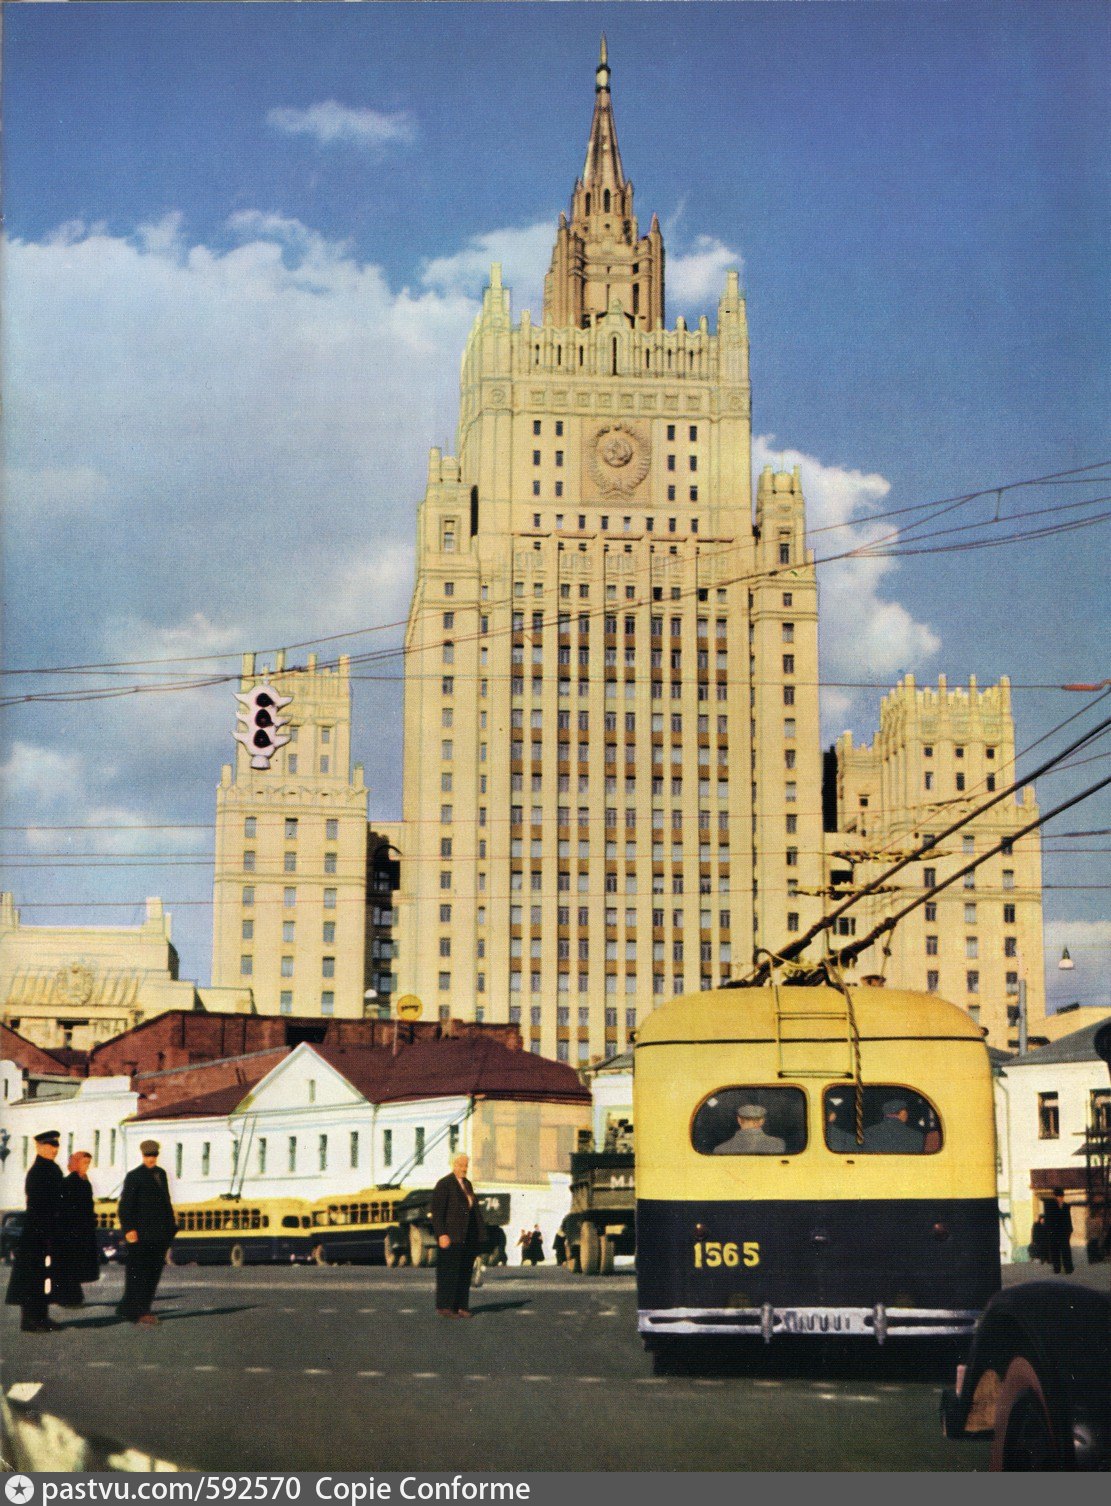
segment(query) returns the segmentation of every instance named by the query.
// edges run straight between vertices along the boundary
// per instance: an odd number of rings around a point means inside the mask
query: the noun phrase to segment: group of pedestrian
[[[1032,1258],[1043,1263],[1051,1264],[1055,1273],[1071,1275],[1074,1270],[1071,1251],[1071,1238],[1073,1230],[1071,1211],[1065,1199],[1064,1189],[1056,1186],[1051,1200],[1046,1200],[1043,1205],[1043,1212],[1034,1223],[1031,1236],[1030,1253]]]
[[[542,1233],[538,1223],[531,1231],[526,1228],[521,1229],[517,1242],[517,1246],[521,1251],[521,1265],[530,1264],[534,1266],[543,1262],[545,1258]]]
[[[92,1186],[87,1175],[93,1158],[86,1150],[71,1154],[66,1176],[57,1164],[61,1140],[58,1130],[46,1130],[35,1136],[36,1155],[25,1180],[26,1216],[14,1255],[6,1302],[20,1307],[23,1332],[50,1333],[59,1326],[50,1318],[50,1305],[76,1309],[84,1304],[83,1286],[100,1279],[100,1253]],[[176,1227],[166,1174],[158,1165],[159,1143],[148,1139],[139,1146],[143,1164],[126,1174],[118,1205],[118,1220],[126,1248],[124,1292],[116,1311],[121,1318],[149,1326],[158,1322],[151,1310],[157,1286]]]

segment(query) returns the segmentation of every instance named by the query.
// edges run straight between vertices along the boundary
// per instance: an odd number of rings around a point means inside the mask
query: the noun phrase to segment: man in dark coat
[[[61,1306],[78,1307],[84,1304],[82,1284],[98,1281],[100,1274],[100,1262],[93,1189],[88,1177],[92,1156],[88,1151],[76,1151],[69,1159],[69,1175],[64,1178],[62,1189],[62,1205],[59,1235],[59,1271],[53,1297]]]
[[[472,1270],[475,1257],[485,1238],[484,1220],[471,1183],[466,1176],[470,1160],[464,1153],[453,1157],[452,1172],[435,1184],[432,1197],[431,1217],[438,1248],[436,1274],[436,1309],[438,1315],[448,1317],[470,1317],[469,1298]]]
[[[118,1205],[118,1218],[126,1246],[125,1288],[117,1312],[120,1317],[145,1325],[152,1325],[158,1322],[151,1308],[170,1245],[176,1233],[176,1224],[165,1172],[157,1163],[160,1147],[157,1141],[147,1140],[140,1144],[142,1165],[130,1171],[125,1177]]]
[[[1071,1236],[1073,1231],[1071,1211],[1065,1200],[1063,1188],[1057,1187],[1053,1189],[1053,1199],[1044,1203],[1044,1211],[1046,1231],[1047,1252],[1055,1273],[1072,1274]]]
[[[864,1144],[860,1149],[866,1153],[911,1154],[922,1154],[924,1146],[924,1137],[921,1131],[909,1123],[909,1107],[904,1099],[891,1099],[882,1104],[883,1120],[865,1129]]]
[[[36,1156],[25,1178],[26,1218],[15,1253],[6,1299],[7,1304],[20,1306],[22,1310],[21,1328],[25,1332],[48,1333],[57,1327],[49,1318],[49,1307],[57,1274],[58,1244],[64,1175],[56,1163],[60,1142],[59,1131],[47,1131],[35,1136]]]

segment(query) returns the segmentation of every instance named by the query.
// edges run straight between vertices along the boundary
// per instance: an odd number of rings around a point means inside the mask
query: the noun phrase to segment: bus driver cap
[[[736,1111],[739,1118],[752,1119],[762,1119],[766,1118],[766,1110],[761,1104],[741,1104]]]
[[[140,1154],[146,1156],[157,1156],[160,1151],[160,1147],[159,1142],[152,1140],[144,1140],[140,1145]]]

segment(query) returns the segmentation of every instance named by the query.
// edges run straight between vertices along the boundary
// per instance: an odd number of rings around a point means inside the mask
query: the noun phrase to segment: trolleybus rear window
[[[826,1145],[830,1150],[845,1154],[933,1154],[941,1149],[943,1136],[940,1118],[934,1106],[920,1093],[895,1085],[871,1085],[863,1088],[862,1141],[857,1136],[856,1095],[852,1086],[829,1087],[824,1091],[823,1104]]]
[[[807,1142],[806,1097],[801,1089],[786,1087],[732,1086],[717,1090],[702,1102],[694,1116],[691,1129],[692,1144],[698,1153],[708,1155],[794,1155],[804,1150]]]

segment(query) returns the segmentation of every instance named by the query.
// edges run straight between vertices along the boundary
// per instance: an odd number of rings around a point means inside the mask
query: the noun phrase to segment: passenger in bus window
[[[884,1101],[882,1107],[883,1119],[865,1129],[864,1148],[866,1152],[906,1154],[921,1154],[924,1146],[924,1136],[921,1130],[909,1123],[909,1105],[905,1099],[894,1098]]]
[[[850,1107],[846,1105],[846,1100],[840,1097],[828,1096],[826,1102],[827,1113],[826,1142],[830,1150],[845,1153],[851,1153],[859,1149],[855,1133],[843,1127],[844,1121],[851,1118]]]
[[[713,1154],[730,1155],[777,1155],[786,1153],[786,1142],[782,1139],[767,1134],[763,1126],[767,1116],[764,1106],[755,1104],[742,1104],[736,1109],[737,1128],[730,1138],[714,1147]]]

